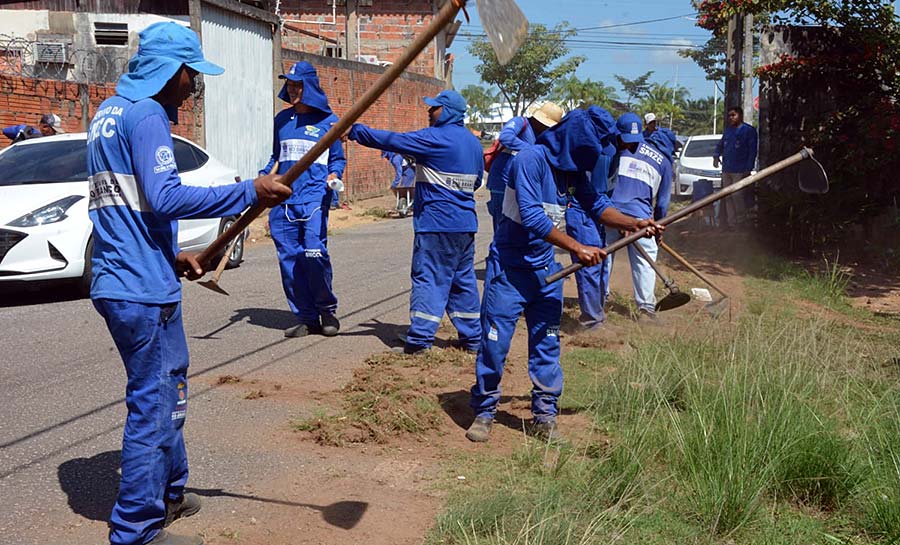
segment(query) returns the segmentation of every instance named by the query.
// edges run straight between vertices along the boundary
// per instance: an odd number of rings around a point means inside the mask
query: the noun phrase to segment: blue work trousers
[[[658,248],[655,238],[642,238],[627,247],[633,282],[635,300],[638,308],[650,312],[655,312],[656,300],[655,292],[656,274],[652,267],[632,245],[639,244],[655,262],[657,258]],[[611,244],[623,237],[617,230],[610,229],[607,241]],[[611,270],[615,260],[615,253],[608,256]]]
[[[114,545],[135,545],[149,542],[161,530],[166,514],[165,502],[181,498],[188,476],[188,464],[182,431],[187,409],[187,388],[188,350],[183,328],[181,303],[157,305],[102,299],[96,299],[93,304],[105,321],[124,363],[127,377],[126,399],[127,415],[124,430],[121,459],[121,479],[117,498],[110,519],[110,543]]]
[[[561,269],[555,261],[551,266],[535,270],[503,267],[493,255],[487,259],[487,274],[484,286],[481,347],[476,360],[476,382],[471,391],[470,405],[477,416],[494,417],[501,394],[500,384],[511,341],[520,315],[524,313],[528,334],[528,371],[533,384],[531,409],[535,420],[540,422],[554,420],[558,412],[558,400],[563,388],[563,374],[559,359],[560,351],[559,331],[563,304],[563,282],[546,285],[543,278]]]
[[[474,267],[474,233],[415,233],[411,272],[412,287],[410,299],[410,326],[407,333],[407,344],[416,349],[430,348],[443,316],[447,312],[458,333],[460,344],[467,349],[477,350],[481,336],[479,296]]]
[[[578,270],[575,275],[580,311],[579,323],[588,328],[604,323],[606,318],[604,308],[608,289],[610,268],[608,259],[593,267],[584,267]],[[605,244],[605,227],[600,226],[579,207],[567,207],[566,212],[566,233],[581,244],[603,248]],[[578,261],[573,254],[572,259],[573,264]]]
[[[277,250],[284,292],[291,310],[301,324],[319,325],[321,315],[335,314],[338,301],[332,290],[333,273],[327,246],[327,227],[329,210],[324,202],[319,208],[309,205],[283,204],[272,208],[269,217],[270,231]]]

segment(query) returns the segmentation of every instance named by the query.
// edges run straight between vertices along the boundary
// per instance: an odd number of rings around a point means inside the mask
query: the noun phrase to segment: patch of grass
[[[388,209],[381,207],[372,207],[361,212],[359,215],[363,217],[373,217],[377,219],[385,219],[390,217],[390,212]]]

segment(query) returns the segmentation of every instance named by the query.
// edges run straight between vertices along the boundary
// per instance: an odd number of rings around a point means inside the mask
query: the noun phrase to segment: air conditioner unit
[[[66,50],[66,44],[58,42],[38,42],[34,44],[34,54],[35,62],[40,63],[65,63],[67,59]]]

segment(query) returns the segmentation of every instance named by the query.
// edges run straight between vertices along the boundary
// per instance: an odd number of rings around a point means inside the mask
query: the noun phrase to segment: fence
[[[73,44],[62,41],[29,40],[19,37],[0,34],[0,75],[83,83],[114,82],[126,69],[129,58],[127,53],[118,48],[86,49],[76,48]]]

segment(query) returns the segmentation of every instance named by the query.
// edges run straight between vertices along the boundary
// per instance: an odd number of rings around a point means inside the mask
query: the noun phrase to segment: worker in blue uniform
[[[481,337],[478,289],[474,269],[474,236],[477,230],[474,192],[481,184],[483,173],[483,157],[480,142],[464,127],[463,120],[467,106],[464,98],[455,91],[447,90],[424,100],[429,109],[429,127],[415,132],[397,133],[373,129],[361,124],[354,125],[347,137],[362,145],[412,156],[416,162],[416,196],[413,207],[415,236],[411,271],[410,324],[403,349],[405,353],[417,353],[430,348],[444,313],[448,314],[458,332],[460,348],[477,352]]]
[[[162,529],[177,519],[196,513],[201,508],[198,495],[184,493],[188,466],[182,431],[186,416],[188,396],[188,351],[183,327],[179,275],[197,279],[204,271],[194,256],[180,251],[177,245],[177,219],[232,216],[255,204],[271,206],[287,198],[291,191],[277,182],[274,175],[225,186],[205,188],[182,185],[177,171],[169,122],[177,120],[177,108],[193,93],[196,74],[220,74],[224,69],[204,59],[196,33],[177,23],[157,23],[141,31],[139,52],[129,61],[128,72],[119,79],[114,96],[102,102],[89,127],[87,156],[90,192],[89,215],[93,223],[93,242],[91,299],[103,317],[124,362],[127,377],[126,404],[128,411],[124,429],[119,490],[109,523],[109,542],[114,545],[202,545],[202,538],[173,535]]]
[[[521,116],[514,117],[504,125],[499,134],[500,151],[490,166],[487,183],[487,188],[490,193],[490,199],[487,205],[495,233],[502,213],[502,207],[503,197],[511,166],[511,159],[521,150],[535,143],[537,137],[547,129],[556,125],[563,116],[563,111],[558,105],[552,102],[545,102],[531,117]]]
[[[533,434],[551,440],[559,438],[556,419],[563,382],[560,355],[559,330],[562,311],[563,287],[561,281],[546,285],[544,278],[562,268],[554,259],[554,246],[570,251],[584,266],[597,266],[606,255],[601,248],[585,245],[559,230],[570,191],[590,216],[613,228],[632,232],[647,226],[654,233],[661,228],[650,220],[640,220],[624,215],[610,205],[609,198],[589,184],[587,173],[593,178],[607,175],[608,162],[600,157],[612,153],[617,131],[612,117],[606,110],[593,106],[586,110],[575,110],[566,115],[559,124],[541,135],[535,145],[521,150],[513,160],[511,176],[505,190],[501,219],[489,252],[482,308],[482,339],[476,362],[476,382],[471,391],[470,405],[476,418],[465,434],[470,441],[480,442],[488,440],[500,396],[500,383],[515,327],[520,315],[524,313],[528,334],[528,370],[533,384],[531,410],[534,417],[530,429]]]
[[[37,128],[26,124],[15,125],[8,127],[2,129],[2,134],[14,143],[24,140],[44,136],[49,136],[66,132],[62,127],[62,122],[60,117],[52,113],[48,113],[41,116]]]
[[[337,335],[340,327],[336,314],[338,302],[332,288],[333,271],[327,247],[327,225],[332,199],[337,197],[327,184],[342,177],[346,162],[341,142],[337,141],[293,182],[293,195],[286,202],[270,211],[269,218],[270,231],[278,254],[283,287],[290,308],[299,323],[283,331],[286,337],[302,337],[310,334]],[[326,95],[321,89],[315,68],[309,62],[296,62],[288,73],[278,76],[286,81],[278,96],[291,106],[276,114],[274,121],[273,153],[268,163],[259,174],[269,174],[277,160],[279,174],[284,174],[318,142],[339,119],[331,112]]]
[[[620,148],[618,174],[618,179],[611,198],[614,206],[631,217],[660,219],[665,217],[670,200],[672,179],[672,149],[661,152],[655,147],[646,143],[640,127],[640,119],[636,114],[628,112],[618,118]],[[629,246],[627,250],[631,267],[635,301],[637,305],[640,320],[657,320],[655,309],[656,302],[655,291],[656,274],[652,267],[634,247]],[[655,262],[658,250],[655,238],[644,238],[633,244],[639,244]],[[620,239],[623,234],[616,232],[608,232],[608,242],[612,243]],[[665,131],[659,138],[668,141]],[[611,255],[610,266],[614,266],[615,260]],[[664,129],[656,129],[654,135]]]
[[[609,276],[610,271],[609,260],[605,259],[596,267],[584,267],[575,272],[576,285],[580,310],[579,323],[584,327],[590,329],[598,328],[607,321],[604,308],[608,292]],[[597,220],[586,213],[570,189],[569,199],[565,214],[566,231],[569,236],[585,245],[600,247],[606,247],[605,227]],[[589,182],[597,193],[607,193],[608,172],[611,167],[616,147],[609,145],[601,155],[596,170],[597,174],[596,178],[589,172]],[[577,262],[577,256],[572,255],[572,263]]]

